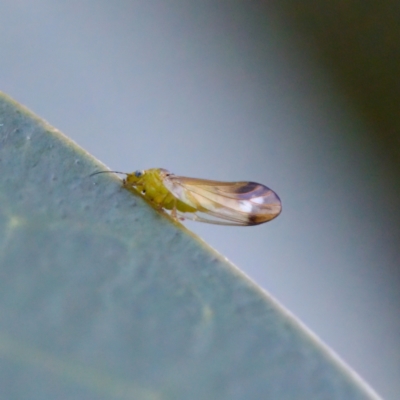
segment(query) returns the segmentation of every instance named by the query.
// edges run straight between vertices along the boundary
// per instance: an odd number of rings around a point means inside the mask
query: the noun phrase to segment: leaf
[[[5,95],[0,95],[0,363],[0,399],[143,399],[147,400],[248,399],[378,399],[376,395],[349,369],[285,310],[225,259],[184,228],[150,206],[138,196],[122,188],[119,179],[112,175],[88,176],[105,167],[56,130]]]

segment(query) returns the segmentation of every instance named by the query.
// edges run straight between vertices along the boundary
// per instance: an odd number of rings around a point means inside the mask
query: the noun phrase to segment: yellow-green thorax
[[[145,198],[159,207],[169,210],[177,210],[183,212],[195,212],[196,209],[183,202],[174,196],[167,188],[164,184],[164,180],[167,179],[170,174],[167,170],[160,168],[155,168],[146,170],[128,173],[124,182],[124,186],[128,188],[134,188]]]

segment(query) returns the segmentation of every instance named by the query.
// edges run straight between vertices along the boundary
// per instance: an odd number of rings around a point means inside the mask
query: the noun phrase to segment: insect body
[[[113,172],[127,175],[123,182],[123,186],[137,191],[144,197],[160,209],[170,210],[173,218],[186,219],[224,225],[231,225],[244,226],[260,224],[271,220],[279,215],[281,211],[281,202],[277,194],[266,186],[253,182],[223,182],[177,176],[164,169],[155,168],[142,171],[136,171],[132,173],[125,173],[114,171],[103,171],[94,173]]]

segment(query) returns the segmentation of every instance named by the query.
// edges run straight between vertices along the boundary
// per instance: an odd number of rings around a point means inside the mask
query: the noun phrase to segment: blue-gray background
[[[263,8],[255,2],[166,0],[97,1],[3,0],[0,6],[0,89],[42,116],[111,168],[123,171],[163,166],[176,174],[218,180],[250,180],[262,182],[275,190],[283,200],[283,214],[273,222],[253,228],[236,228],[190,223],[189,227],[237,265],[297,316],[380,393],[388,399],[396,399],[400,392],[399,245],[398,179],[384,146],[341,87],[313,56],[316,47],[302,38],[275,8]]]

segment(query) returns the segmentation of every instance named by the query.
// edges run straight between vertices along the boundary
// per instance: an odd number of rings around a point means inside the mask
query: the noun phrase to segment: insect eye
[[[139,178],[143,176],[144,175],[144,171],[140,170],[136,170],[138,171],[135,171],[134,175]]]

